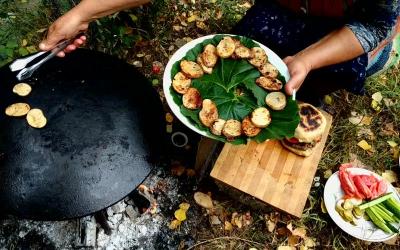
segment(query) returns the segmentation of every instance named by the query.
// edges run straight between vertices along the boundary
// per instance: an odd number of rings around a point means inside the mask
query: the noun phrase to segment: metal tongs
[[[27,57],[15,60],[15,61],[9,66],[12,72],[18,71],[20,70],[16,77],[19,81],[29,78],[41,65],[55,56],[61,51],[65,49],[72,41],[72,39],[70,39],[62,42],[56,45],[57,46],[50,51],[45,51],[39,52]],[[33,66],[26,67],[26,66],[35,59],[45,54],[49,54],[46,56],[38,62],[32,65]]]

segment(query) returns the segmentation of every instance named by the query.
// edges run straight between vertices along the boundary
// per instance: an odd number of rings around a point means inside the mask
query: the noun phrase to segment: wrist
[[[295,55],[295,60],[296,60],[301,63],[304,67],[307,73],[308,73],[315,68],[314,67],[311,58],[310,59],[306,53],[301,53],[301,52]]]

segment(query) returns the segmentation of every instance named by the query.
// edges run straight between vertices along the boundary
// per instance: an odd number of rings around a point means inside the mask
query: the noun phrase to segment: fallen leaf
[[[391,148],[390,151],[391,151],[393,155],[393,159],[396,161],[398,161],[400,153],[400,149],[397,145],[397,147]]]
[[[46,31],[47,29],[48,28],[43,28],[36,31],[38,33],[42,33]]]
[[[22,48],[23,47],[27,46],[28,42],[26,39],[23,39],[21,43]]]
[[[267,220],[266,222],[267,228],[269,232],[273,232],[276,226],[276,223],[270,220]]]
[[[229,221],[225,221],[224,226],[224,230],[227,231],[232,231],[233,230],[233,226]]]
[[[306,238],[304,241],[304,243],[305,247],[310,248],[312,248],[316,246],[316,245],[315,241],[311,238]]]
[[[353,116],[348,119],[350,123],[352,123],[354,125],[360,125],[362,120],[362,116]]]
[[[292,235],[297,236],[301,237],[299,238],[304,238],[306,237],[306,233],[307,233],[306,229],[301,227],[297,227],[299,228],[295,228],[292,232]]]
[[[393,141],[387,141],[387,143],[388,143],[390,147],[394,148],[395,147],[399,145],[395,142]]]
[[[207,31],[208,29],[207,25],[203,22],[201,21],[197,21],[196,24],[196,26],[200,29]]]
[[[198,17],[196,16],[198,15],[191,15],[191,16],[187,18],[187,22],[190,23],[196,21]]]
[[[276,231],[278,235],[283,236],[288,236],[292,233],[285,227],[281,227],[276,230]]]
[[[328,105],[332,105],[333,103],[333,98],[329,95],[325,95],[323,101],[324,99],[324,103]]]
[[[397,103],[395,102],[391,99],[387,98],[383,98],[383,103],[384,101],[385,106],[390,107],[395,105]]]
[[[382,101],[383,97],[381,93],[382,92],[377,92],[373,94],[372,95],[372,99],[379,103]]]
[[[308,247],[307,247],[303,245],[302,244],[299,248],[299,250],[308,250]]]
[[[166,112],[165,119],[168,123],[172,123],[174,119],[174,118],[172,114],[168,112],[167,114]]]
[[[179,206],[179,208],[186,211],[190,208],[190,204],[183,202],[185,203],[181,203]]]
[[[180,176],[185,173],[186,169],[184,166],[180,165],[174,165],[173,167],[172,165],[171,171],[172,175],[176,176]]]
[[[288,242],[289,246],[295,247],[293,246],[295,246],[299,243],[300,239],[300,237],[295,235],[290,235],[288,238]]]
[[[399,238],[399,236],[398,235],[386,241],[384,241],[385,244],[390,245],[397,246],[397,241]]]
[[[293,231],[293,227],[292,223],[290,223],[285,227],[292,233]]]
[[[210,221],[211,225],[220,225],[222,223],[219,218],[219,217],[215,215],[211,215],[213,216],[210,216]]]
[[[398,136],[399,134],[399,132],[395,130],[393,122],[389,123],[385,123],[385,124],[382,129],[382,134],[388,136]]]
[[[232,225],[237,226],[240,230],[243,226],[243,216],[236,213],[233,213],[232,215],[232,219],[231,221]]]
[[[395,183],[399,180],[398,179],[396,172],[395,172],[391,170],[384,170],[386,171],[382,173],[382,178],[389,182],[390,183]]]
[[[180,221],[176,219],[172,221],[169,226],[170,229],[173,230],[177,229],[181,224],[181,221]]]
[[[327,212],[326,206],[324,200],[321,200],[321,206],[320,204],[321,208],[321,211],[326,214]]]
[[[372,122],[372,117],[370,116],[363,116],[362,121],[361,119],[361,124],[364,125],[369,126]]]
[[[370,128],[360,127],[357,133],[358,138],[359,137],[366,137],[370,140],[374,140],[376,139],[375,135]]]
[[[280,246],[276,249],[279,250],[296,250],[296,248],[291,246]]]
[[[172,124],[167,124],[166,127],[166,132],[168,133],[172,133],[173,132],[173,128]]]
[[[380,106],[379,102],[375,101],[377,100],[372,100],[371,104],[371,108],[377,112],[381,111],[381,106]]]
[[[182,222],[183,221],[185,221],[187,219],[186,214],[186,210],[181,209],[177,209],[179,210],[176,210],[174,214],[176,219]]]
[[[372,146],[368,144],[369,143],[364,140],[362,140],[356,144],[364,150],[368,151],[372,149]]]
[[[324,178],[327,179],[332,175],[332,171],[333,170],[329,169],[325,171],[324,172]]]
[[[205,194],[201,192],[196,192],[194,195],[195,202],[199,205],[203,207],[203,208],[210,209],[214,207],[213,204],[212,200],[210,196]]]

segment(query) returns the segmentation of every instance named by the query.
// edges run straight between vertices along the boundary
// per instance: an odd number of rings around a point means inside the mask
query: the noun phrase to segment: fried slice
[[[217,52],[217,48],[213,45],[211,44],[209,44],[205,46],[203,51],[201,55],[204,66],[209,67],[207,68],[212,68],[216,65],[218,58]]]
[[[224,126],[222,131],[223,135],[227,137],[228,139],[232,139],[241,135],[242,132],[241,127],[241,122],[237,120],[231,119],[229,120],[227,120]]]
[[[199,116],[201,123],[207,127],[211,127],[214,122],[218,119],[218,112],[217,107],[213,101],[209,99],[204,99],[202,104],[202,108],[200,112],[199,111]]]
[[[183,59],[180,63],[180,66],[183,73],[189,78],[200,78],[202,75],[203,77],[203,71],[200,65],[195,62],[184,60]]]
[[[235,48],[235,53],[234,51],[235,58],[247,59],[251,57],[251,50],[248,48],[242,45],[239,46]]]
[[[235,44],[234,40],[230,37],[226,36],[221,40],[217,46],[217,54],[222,58],[226,58],[231,57],[235,50]]]
[[[242,122],[242,129],[245,135],[249,137],[253,137],[257,135],[261,130],[262,129],[257,127],[250,121],[252,120],[248,117],[245,117],[243,121]]]
[[[200,54],[197,58],[197,62],[201,67],[204,72],[204,73],[211,74],[213,70],[213,68],[211,67],[206,67],[208,66],[204,65],[204,62],[201,55]]]
[[[26,117],[28,123],[31,127],[36,128],[42,128],[47,124],[47,120],[42,111],[43,110],[37,109],[31,109],[28,113]]]
[[[210,128],[212,134],[216,135],[220,136],[222,133],[222,131],[226,122],[226,121],[222,119],[218,119],[215,121],[214,122]]]
[[[185,94],[187,91],[191,86],[191,79],[186,77],[182,72],[178,72],[174,77],[173,82],[172,80],[172,85],[174,89],[174,90],[180,94]]]
[[[262,75],[268,77],[272,78],[276,78],[278,76],[279,72],[277,68],[273,65],[272,64],[267,62],[259,67],[259,70]]]
[[[260,128],[264,128],[268,126],[271,122],[271,118],[269,110],[263,107],[259,107],[252,112],[251,117],[251,122],[256,126]]]
[[[282,110],[285,108],[286,104],[287,103],[285,94],[281,92],[272,92],[268,94],[267,95],[265,99],[266,104],[272,109],[275,110]]]
[[[256,79],[256,83],[261,87],[269,91],[278,91],[282,89],[283,85],[281,81],[275,78],[265,77],[266,76],[262,76]]]
[[[30,111],[30,107],[28,104],[24,103],[16,103],[9,106],[5,109],[5,114],[8,116],[16,117],[20,117],[25,115]]]
[[[249,62],[249,63],[258,68],[265,64],[268,60],[268,58],[265,52],[262,48],[258,47],[253,47],[251,50],[251,56]]]
[[[191,88],[193,87],[189,88],[187,92],[183,95],[182,99],[184,107],[188,108],[189,109],[197,109],[201,107],[202,103],[202,99],[199,91],[195,88]]]
[[[29,84],[25,83],[17,83],[13,88],[13,93],[14,93],[20,96],[24,96],[22,97],[29,95],[32,90],[31,86]]]

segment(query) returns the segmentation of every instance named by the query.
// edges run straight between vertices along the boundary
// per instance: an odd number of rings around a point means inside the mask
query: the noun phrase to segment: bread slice
[[[279,74],[279,72],[277,68],[273,65],[272,64],[267,62],[259,67],[259,70],[262,75],[265,76],[272,78],[276,78]]]
[[[218,118],[218,112],[217,107],[213,101],[209,99],[204,99],[202,104],[202,108],[200,112],[199,113],[199,118],[202,124],[207,127],[211,127],[211,126]]]
[[[234,53],[235,49],[235,43],[233,39],[231,37],[227,36],[221,40],[217,46],[217,54],[222,58],[229,58]]]
[[[321,137],[325,129],[327,123],[324,115],[315,107],[310,104],[305,103],[301,103],[299,106],[300,123],[299,124],[295,131],[294,137],[298,139],[299,141],[304,142],[312,142]]]
[[[190,61],[186,60],[182,60],[180,63],[181,71],[189,78],[200,78],[202,75],[203,77],[203,71],[200,65],[195,62]]]
[[[286,100],[286,96],[284,93],[280,92],[272,92],[268,94],[267,95],[265,99],[266,104],[272,109],[275,110],[283,110],[286,106],[287,101]]]
[[[275,78],[265,77],[266,76],[262,76],[256,79],[256,81],[257,85],[269,91],[278,91],[282,89],[283,85],[281,81]]]
[[[213,68],[216,64],[218,59],[217,50],[217,49],[214,45],[210,44],[209,44],[205,46],[203,51],[201,55],[202,59],[204,65],[209,68]]]
[[[187,92],[182,96],[183,106],[189,109],[197,109],[201,107],[202,103],[202,99],[199,91],[195,88],[189,88]]]
[[[251,50],[251,54],[250,58],[249,63],[258,68],[267,63],[268,59],[268,58],[265,52],[262,48],[258,47],[253,47]]]
[[[231,119],[229,120],[227,120],[222,131],[222,132],[228,139],[232,139],[241,135],[242,132],[241,127],[241,122],[237,120]]]
[[[182,72],[178,72],[174,77],[173,81],[172,82],[172,86],[176,92],[177,92],[180,94],[185,94],[191,86],[191,79],[186,77]]]
[[[249,137],[253,137],[257,135],[261,132],[261,128],[256,127],[251,121],[252,120],[248,117],[245,117],[242,122],[242,129],[245,135]]]
[[[215,121],[214,122],[210,128],[211,133],[215,135],[220,136],[222,133],[222,131],[226,122],[226,121],[222,119],[218,119]]]
[[[252,112],[251,117],[251,121],[256,127],[263,128],[267,127],[271,122],[271,117],[270,113],[268,109],[263,107],[259,107]]]

